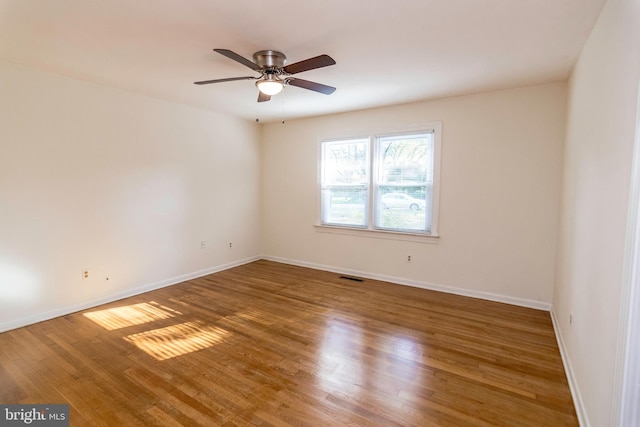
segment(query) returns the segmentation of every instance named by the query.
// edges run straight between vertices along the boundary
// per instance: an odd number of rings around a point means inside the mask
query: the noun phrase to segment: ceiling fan
[[[290,76],[298,73],[337,64],[329,55],[321,55],[285,66],[286,57],[283,53],[273,50],[264,50],[254,53],[252,61],[228,49],[214,49],[214,51],[227,57],[259,73],[259,77],[246,76],[193,82],[200,85],[241,80],[257,80],[256,85],[259,90],[258,102],[269,101],[273,95],[280,93],[286,85],[295,86],[328,95],[332,94],[337,88]]]

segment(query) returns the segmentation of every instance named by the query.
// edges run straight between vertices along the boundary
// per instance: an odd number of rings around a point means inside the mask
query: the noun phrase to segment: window
[[[320,225],[383,232],[437,236],[437,219],[440,134],[441,124],[437,123],[419,130],[389,134],[379,134],[357,138],[321,140],[321,216]]]

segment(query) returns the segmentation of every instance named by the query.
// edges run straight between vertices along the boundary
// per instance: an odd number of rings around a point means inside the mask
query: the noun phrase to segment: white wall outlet
[[[89,277],[89,271],[88,269],[84,269],[83,271],[82,269],[82,278],[84,279],[88,279]]]
[[[201,249],[205,249],[206,247],[206,242],[205,240],[201,240],[200,245]]]
[[[232,249],[232,242],[229,242],[229,249]]]
[[[412,261],[412,255],[408,254],[407,257],[406,261],[407,263],[411,263]]]

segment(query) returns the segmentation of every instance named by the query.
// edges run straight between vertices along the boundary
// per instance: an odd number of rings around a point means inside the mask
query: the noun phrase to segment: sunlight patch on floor
[[[108,330],[115,330],[131,326],[144,324],[154,321],[173,317],[182,313],[167,307],[161,305],[154,301],[150,301],[152,302],[135,304],[84,313],[83,315]]]
[[[223,341],[231,333],[223,329],[208,325],[201,321],[194,321],[144,332],[127,336],[123,339],[133,344],[153,357],[158,360],[164,360],[201,350],[212,346]]]

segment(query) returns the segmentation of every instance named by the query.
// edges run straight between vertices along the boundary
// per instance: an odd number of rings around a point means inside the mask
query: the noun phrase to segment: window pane
[[[376,214],[375,227],[383,229],[429,232],[431,227],[431,206],[433,182],[433,150],[434,144],[433,133],[416,134],[380,137],[376,139],[377,169],[375,185],[376,191],[376,197],[374,206]]]
[[[358,139],[356,140],[328,141],[322,144],[322,224],[359,226],[366,227],[367,223],[368,190],[369,186],[368,166],[369,162],[368,155],[369,139]]]
[[[367,203],[366,196],[367,192],[366,188],[358,187],[353,187],[349,188],[343,187],[329,187],[323,190],[322,199],[323,197],[323,224],[341,225],[366,226],[366,212]]]

